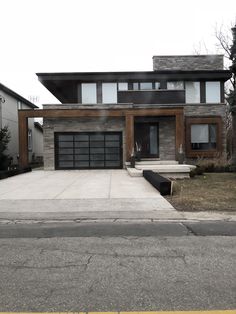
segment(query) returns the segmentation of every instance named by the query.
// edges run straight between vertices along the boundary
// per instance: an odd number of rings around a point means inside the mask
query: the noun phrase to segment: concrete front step
[[[172,160],[165,160],[149,159],[142,159],[141,161],[137,161],[136,160],[135,165],[178,165],[178,161]],[[126,166],[130,166],[130,162],[125,162]]]
[[[195,166],[191,165],[181,165],[177,164],[179,165],[138,165],[134,168],[127,167],[127,170],[130,175],[130,176],[134,177],[143,176],[143,170],[151,170],[160,174],[164,176],[164,177],[176,179],[183,178],[190,178],[189,174],[191,170],[195,168]]]

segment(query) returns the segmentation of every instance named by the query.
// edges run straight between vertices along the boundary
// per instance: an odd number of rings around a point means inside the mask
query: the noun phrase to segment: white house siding
[[[7,153],[10,157],[13,157],[13,163],[17,163],[17,157],[19,153],[19,143],[18,120],[18,99],[0,89],[0,94],[5,98],[5,102],[1,104],[1,114],[0,118],[1,120],[0,127],[8,126],[11,136],[10,143],[9,141]],[[36,155],[43,156],[43,134],[39,130],[35,130],[34,119],[28,119],[28,125],[29,129],[32,129],[33,148],[31,152],[29,152],[29,161],[31,161],[33,151]],[[26,104],[21,101],[22,105],[22,109],[32,109]]]

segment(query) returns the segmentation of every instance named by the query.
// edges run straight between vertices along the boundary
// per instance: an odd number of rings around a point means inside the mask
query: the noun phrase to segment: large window
[[[167,84],[167,89],[172,90],[180,90],[184,89],[184,82],[182,81],[168,81]]]
[[[82,90],[82,103],[85,104],[96,104],[97,102],[97,92],[96,83],[83,83],[81,84]]]
[[[191,146],[192,150],[205,150],[216,149],[217,133],[217,125],[215,124],[194,124],[192,125],[191,126]]]
[[[200,103],[200,82],[185,82],[186,96],[186,103]]]
[[[222,117],[186,117],[186,149],[187,157],[214,157],[216,153],[221,152],[222,146],[221,142],[222,122]]]
[[[104,104],[113,103],[117,103],[117,83],[103,83],[102,86],[102,101]]]
[[[220,89],[220,82],[211,81],[207,81],[209,82],[206,82],[206,103],[219,103],[221,102]]]

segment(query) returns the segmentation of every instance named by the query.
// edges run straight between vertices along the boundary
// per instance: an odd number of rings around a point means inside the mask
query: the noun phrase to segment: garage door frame
[[[84,131],[80,132],[54,132],[54,150],[55,170],[73,170],[104,169],[122,169],[123,167],[123,144],[122,131],[105,131],[99,132],[89,131],[87,132]],[[89,166],[91,161],[90,159],[91,153],[90,154],[91,144],[90,146],[91,141],[90,139],[91,135],[104,135],[104,144],[103,148],[105,149],[105,136],[108,135],[119,135],[119,144],[120,142],[119,150],[119,154],[120,162],[119,166],[106,166],[106,162],[105,158],[106,154],[104,150],[104,166],[98,167],[76,167],[78,166],[69,167],[65,167],[59,166],[59,144],[58,146],[59,140],[58,142],[59,135],[88,135],[89,137]],[[75,165],[75,153],[73,153],[73,164]],[[75,149],[75,145],[73,145],[73,152]],[[73,138],[73,144],[75,141],[73,136]]]

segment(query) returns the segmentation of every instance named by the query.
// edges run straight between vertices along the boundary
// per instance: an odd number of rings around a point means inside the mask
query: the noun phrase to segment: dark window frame
[[[222,153],[222,117],[218,116],[211,117],[207,116],[209,117],[186,117],[186,124],[185,122],[186,130],[186,156],[189,157],[207,157],[211,158],[216,156],[217,154]],[[192,149],[191,144],[191,126],[194,124],[215,124],[216,126],[216,148],[212,148],[207,150],[196,150]]]

